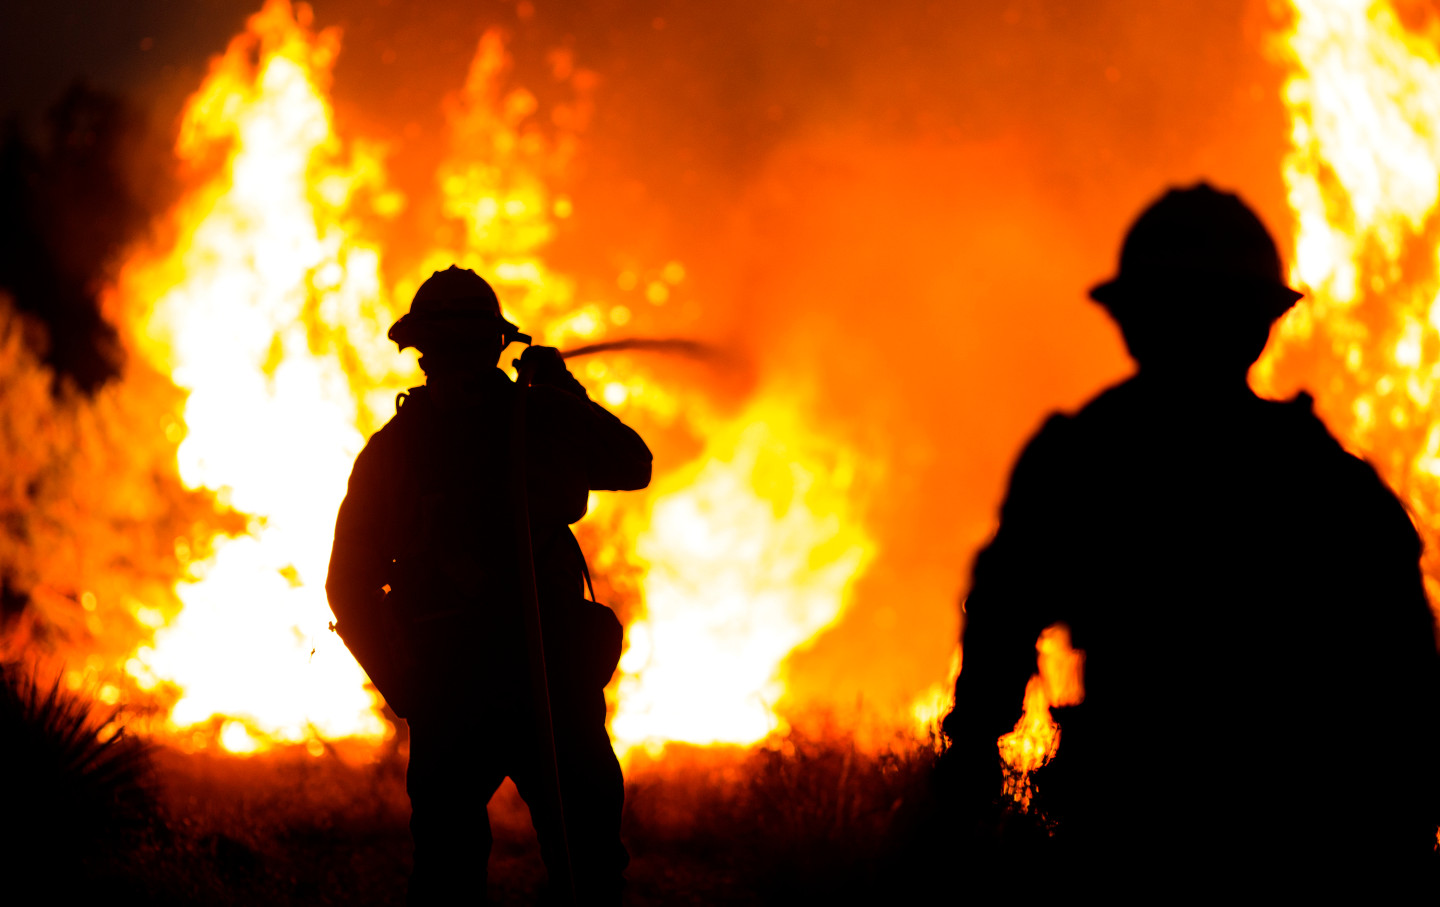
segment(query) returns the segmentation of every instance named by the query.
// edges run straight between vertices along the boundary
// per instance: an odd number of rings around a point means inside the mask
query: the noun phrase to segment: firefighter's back
[[[1063,728],[1060,754],[1038,779],[1050,807],[1086,849],[1088,864],[1199,869],[1234,877],[1257,873],[1322,877],[1342,859],[1429,849],[1427,773],[1396,769],[1416,763],[1434,742],[1433,733],[1412,723],[1413,735],[1397,741],[1391,729],[1434,707],[1429,615],[1418,572],[1419,542],[1402,508],[1369,467],[1343,451],[1309,410],[1308,400],[1274,404],[1243,393],[1200,402],[1176,397],[1140,379],[1111,392],[1071,421],[1062,451],[1066,473],[1085,475],[1065,505],[1074,520],[1073,547],[1056,563],[1079,591],[1058,610],[1085,655],[1085,703],[1055,712]]]

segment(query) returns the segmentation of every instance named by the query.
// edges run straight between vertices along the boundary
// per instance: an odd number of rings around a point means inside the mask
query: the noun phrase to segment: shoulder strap
[[[404,405],[409,402],[420,399],[426,395],[427,389],[423,384],[397,393],[395,400],[395,410],[397,415],[400,413]]]
[[[589,600],[595,602],[596,598],[587,562],[583,550],[573,532],[567,528],[566,533],[571,538],[577,554],[579,558],[585,583],[589,593]]]

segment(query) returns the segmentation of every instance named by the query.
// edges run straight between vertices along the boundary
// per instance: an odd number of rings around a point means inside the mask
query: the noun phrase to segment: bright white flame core
[[[309,186],[331,136],[330,113],[314,80],[315,50],[272,13],[266,38],[281,45],[265,60],[252,88],[234,74],[234,44],[188,109],[181,150],[210,151],[220,142],[233,142],[225,174],[177,210],[180,241],[168,255],[132,267],[125,285],[140,299],[153,299],[142,337],[144,351],[188,392],[184,415],[187,434],[178,452],[180,475],[187,486],[226,491],[233,507],[263,516],[246,537],[218,540],[213,561],[189,565],[194,580],[176,588],[185,608],[130,665],[133,676],[171,680],[184,691],[170,718],[179,728],[230,715],[273,739],[296,743],[314,735],[378,737],[387,732],[359,667],[326,626],[331,618],[324,592],[330,540],[349,469],[364,440],[355,425],[359,406],[339,357],[313,352],[306,309],[317,304],[332,309],[378,285],[376,255],[346,255],[344,233],[321,227],[325,216]],[[219,740],[228,750],[249,751],[255,743],[242,726],[230,722]],[[205,121],[218,101],[228,116]]]
[[[637,553],[647,567],[643,582],[646,616],[629,627],[630,646],[621,664],[620,705],[611,727],[622,748],[669,739],[699,744],[753,742],[778,728],[772,708],[785,689],[778,670],[787,655],[839,619],[850,585],[872,552],[872,543],[847,520],[847,495],[853,474],[847,463],[798,449],[794,420],[754,409],[736,422],[747,427],[717,436],[698,470],[679,478],[654,501],[648,527],[638,538]]]

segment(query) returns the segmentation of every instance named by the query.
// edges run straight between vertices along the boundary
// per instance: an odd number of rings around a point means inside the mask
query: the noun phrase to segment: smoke
[[[34,316],[40,330],[31,332],[31,344],[57,375],[89,393],[119,373],[124,357],[114,328],[100,316],[98,291],[117,252],[147,224],[154,210],[146,196],[157,194],[158,186],[143,185],[132,165],[142,156],[153,161],[159,149],[152,147],[142,117],[123,99],[77,81],[46,111],[44,141],[37,146],[25,137],[16,119],[8,121],[0,151],[0,287],[10,293],[18,310]]]

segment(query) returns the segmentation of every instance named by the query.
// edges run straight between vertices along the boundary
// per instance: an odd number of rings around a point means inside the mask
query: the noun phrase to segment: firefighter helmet
[[[1159,301],[1158,297],[1183,293],[1225,296],[1258,306],[1273,319],[1279,317],[1304,295],[1286,285],[1277,245],[1258,216],[1237,196],[1201,182],[1187,188],[1172,188],[1142,213],[1128,231],[1121,252],[1118,276],[1092,288],[1089,295],[1119,318],[1139,304]]]
[[[503,317],[497,295],[487,281],[471,270],[453,265],[445,271],[437,271],[420,286],[413,300],[409,313],[401,317],[389,330],[388,337],[401,348],[415,347],[423,352],[438,341],[450,344],[500,335],[508,338],[518,334],[518,327]]]

